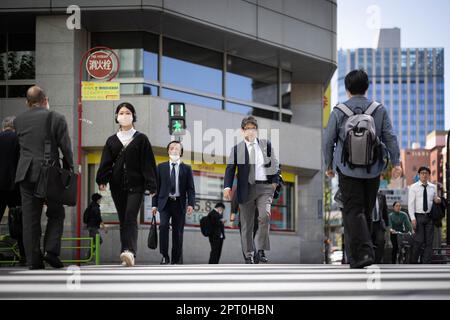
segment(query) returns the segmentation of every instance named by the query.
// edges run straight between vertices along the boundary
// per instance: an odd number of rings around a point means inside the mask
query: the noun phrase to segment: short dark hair
[[[98,193],[94,193],[94,195],[93,193],[91,197],[92,201],[93,201],[95,202],[102,198],[102,197],[103,196]]]
[[[418,170],[418,174],[420,174],[421,171],[427,171],[430,175],[431,173],[431,171],[429,167],[425,166],[421,166]]]
[[[171,144],[175,143],[180,144],[181,148],[181,152],[180,157],[184,156],[183,155],[183,146],[181,142],[176,140],[174,140],[170,142],[169,143],[166,148],[168,153],[169,149],[169,148]]]
[[[125,102],[121,102],[117,107],[115,111],[115,119],[116,123],[118,123],[117,118],[117,116],[121,108],[124,107],[128,109],[132,114],[133,118],[133,122],[136,122],[137,120],[136,112],[134,107],[131,103]]]
[[[244,129],[247,124],[252,124],[257,128],[258,128],[258,124],[256,118],[253,117],[253,116],[250,116],[246,117],[242,120],[241,124],[241,128]]]
[[[224,203],[220,202],[218,202],[217,204],[216,202],[215,208],[220,208],[218,207],[225,209],[225,207]]]
[[[400,202],[398,201],[394,201],[393,205],[391,206],[395,207],[395,206],[398,202],[400,205]]]
[[[345,78],[345,86],[346,90],[350,92],[350,94],[355,95],[361,95],[365,94],[368,89],[369,85],[369,79],[367,74],[364,70],[360,69],[356,70],[354,70],[348,73]]]

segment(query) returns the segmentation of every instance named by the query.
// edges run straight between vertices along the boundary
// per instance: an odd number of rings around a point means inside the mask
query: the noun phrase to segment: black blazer
[[[243,141],[233,147],[229,156],[224,179],[224,188],[232,188],[234,178],[236,170],[238,170],[237,175],[238,180],[237,185],[237,199],[240,204],[247,202],[249,185],[248,180],[250,170],[248,149],[245,142]],[[267,179],[271,183],[279,183],[279,178],[278,174],[279,168],[279,164],[278,160],[275,156],[274,150],[270,143],[270,141],[257,139],[259,145],[263,154]]]
[[[97,202],[91,202],[88,209],[89,209],[88,213],[87,222],[86,224],[88,228],[100,228],[101,223],[103,222],[102,219],[101,215],[100,206]]]
[[[15,132],[10,130],[0,132],[0,154],[3,154],[0,158],[0,190],[15,190],[15,176],[20,153],[20,150],[18,138]]]
[[[225,238],[224,224],[221,220],[222,216],[220,213],[213,209],[208,213],[208,217],[210,220],[211,229],[210,232],[209,237],[215,237],[220,238],[221,234],[222,235],[224,240]]]
[[[195,203],[195,189],[192,168],[182,162],[180,163],[178,180],[179,186],[179,191],[181,200],[182,210],[183,214],[186,209],[186,200],[188,205],[194,207]],[[158,186],[158,193],[152,197],[152,206],[157,207],[160,212],[165,208],[170,192],[170,161],[159,164],[157,168]]]
[[[19,139],[20,149],[20,156],[17,169],[15,182],[20,182],[26,180],[30,182],[37,182],[39,174],[44,158],[44,145],[47,131],[46,126],[46,121],[50,111],[43,107],[32,107],[25,112],[19,115],[14,121],[14,126]],[[51,128],[52,138],[52,148],[51,157],[55,160],[59,159],[59,150],[61,150],[63,157],[63,167],[67,169],[73,169],[73,156],[72,147],[66,120],[62,114],[52,111],[53,115]]]
[[[156,164],[152,147],[146,135],[142,133],[137,132],[133,139],[122,154],[123,145],[116,134],[109,137],[103,149],[101,161],[97,174],[96,180],[97,184],[105,184],[109,183],[112,191],[118,191],[125,190],[132,192],[143,193],[146,189],[151,193],[157,193]]]

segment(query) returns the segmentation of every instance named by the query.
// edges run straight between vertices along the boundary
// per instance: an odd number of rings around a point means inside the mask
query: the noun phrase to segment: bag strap
[[[340,110],[348,117],[350,117],[354,115],[355,113],[346,105],[342,103],[339,103],[335,108],[339,109]]]
[[[51,128],[53,116],[53,112],[49,111],[49,114],[47,115],[46,124],[46,135],[44,143],[44,161],[48,163],[49,162],[51,161],[51,155],[52,137]]]
[[[373,101],[369,106],[364,113],[364,114],[369,115],[371,116],[375,111],[381,104],[379,102],[375,101]]]

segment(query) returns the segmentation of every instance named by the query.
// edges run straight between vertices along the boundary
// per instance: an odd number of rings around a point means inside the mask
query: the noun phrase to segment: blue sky
[[[445,119],[445,129],[450,129],[450,46],[450,0],[444,0],[338,0],[337,15],[337,48],[352,48],[373,47],[376,43],[377,27],[386,28],[397,27],[401,29],[401,35],[402,47],[443,47],[445,51],[445,106],[446,112]],[[336,73],[334,78],[333,95],[333,104],[337,99]]]

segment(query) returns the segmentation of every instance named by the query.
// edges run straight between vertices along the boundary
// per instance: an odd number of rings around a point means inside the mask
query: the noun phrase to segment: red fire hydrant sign
[[[116,67],[114,60],[115,60],[111,52],[101,50],[92,53],[86,60],[86,70],[90,76],[96,79],[105,79],[109,77],[114,71]]]

